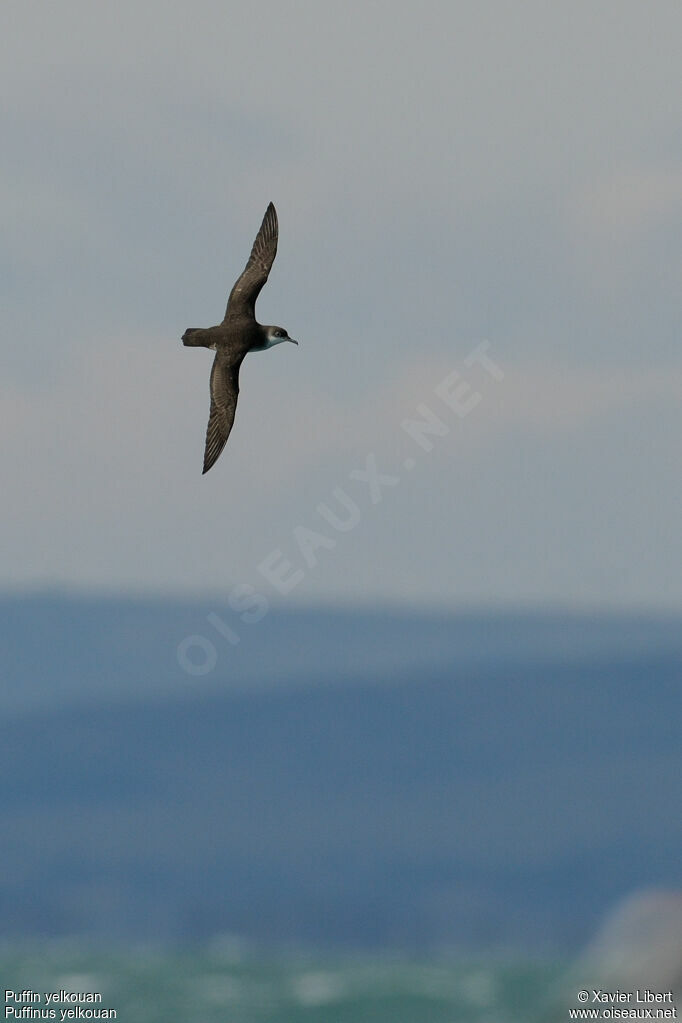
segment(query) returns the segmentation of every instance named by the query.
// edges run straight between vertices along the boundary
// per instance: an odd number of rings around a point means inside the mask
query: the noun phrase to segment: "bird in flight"
[[[271,202],[267,209],[244,270],[233,286],[229,296],[225,316],[221,324],[207,328],[188,328],[181,338],[185,346],[210,348],[216,352],[210,378],[210,409],[204,456],[203,475],[211,468],[223,450],[233,425],[239,389],[239,372],[242,361],[249,352],[264,351],[286,340],[298,344],[283,327],[259,324],[255,317],[255,302],[268,278],[277,251],[278,223],[275,207]]]

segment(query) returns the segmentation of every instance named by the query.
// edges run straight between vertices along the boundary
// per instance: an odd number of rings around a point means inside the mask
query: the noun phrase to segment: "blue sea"
[[[328,610],[274,611],[233,650],[220,649],[212,673],[188,674],[176,654],[184,636],[209,634],[217,603],[43,597],[0,599],[0,865],[0,989],[41,994],[43,1000],[7,1001],[5,1019],[39,1019],[45,992],[97,992],[99,1016],[53,1017],[117,1019],[133,1023],[390,1023],[559,1023],[569,1012],[546,1011],[566,970],[616,908],[636,892],[680,892],[680,721],[682,717],[682,618],[545,612],[464,612],[450,615]],[[650,945],[651,920],[669,920],[666,896],[651,903],[635,931]],[[660,933],[664,949],[680,947],[677,915]]]
[[[3,990],[38,993],[41,999],[23,1003],[45,1011],[45,992],[101,994],[101,1001],[80,1004],[82,1008],[102,1013],[85,1018],[107,1018],[132,1023],[291,1023],[530,1023],[560,975],[559,965],[510,959],[463,958],[442,953],[414,958],[402,955],[316,955],[308,953],[255,954],[233,939],[217,940],[193,950],[170,950],[148,944],[122,950],[89,948],[83,941],[53,941],[0,949],[0,975]],[[72,1007],[68,1000],[50,1002],[58,1010]],[[5,1000],[21,1012],[22,1003]]]

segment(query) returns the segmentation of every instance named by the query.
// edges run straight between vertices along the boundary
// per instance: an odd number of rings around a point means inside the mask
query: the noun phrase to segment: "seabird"
[[[271,202],[267,209],[244,270],[233,286],[229,296],[224,319],[220,325],[207,328],[187,328],[182,337],[183,345],[205,347],[216,351],[210,378],[210,413],[207,430],[203,469],[203,475],[211,468],[223,450],[233,425],[239,389],[239,368],[248,352],[263,351],[285,341],[299,343],[289,336],[287,330],[279,326],[258,324],[255,317],[256,299],[267,280],[276,255],[278,238],[278,222],[275,207]]]

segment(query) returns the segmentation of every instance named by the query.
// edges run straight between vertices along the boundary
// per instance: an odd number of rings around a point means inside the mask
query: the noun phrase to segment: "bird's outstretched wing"
[[[206,473],[213,465],[221,453],[229,436],[234,421],[239,389],[238,377],[241,360],[230,360],[228,353],[220,351],[216,355],[211,372],[210,383],[211,405],[206,437],[204,460],[202,474]]]
[[[255,317],[255,302],[267,279],[276,255],[278,238],[278,222],[275,206],[269,203],[260,228],[253,245],[249,259],[243,272],[234,285],[229,296],[224,321],[231,317],[247,314]]]

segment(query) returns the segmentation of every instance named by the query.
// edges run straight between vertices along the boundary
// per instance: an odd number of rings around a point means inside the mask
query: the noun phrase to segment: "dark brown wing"
[[[267,208],[259,231],[254,242],[249,259],[244,270],[232,288],[227,305],[224,322],[230,317],[247,314],[254,317],[256,300],[267,279],[276,255],[278,238],[278,222],[275,207],[271,202]]]
[[[213,465],[221,453],[229,436],[234,421],[239,389],[239,369],[242,359],[232,361],[226,353],[219,351],[214,360],[210,380],[210,391],[211,397],[210,414],[207,429],[203,469],[202,474],[206,473]]]

